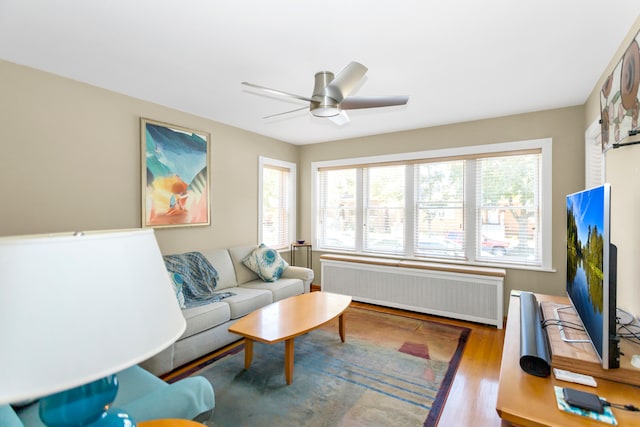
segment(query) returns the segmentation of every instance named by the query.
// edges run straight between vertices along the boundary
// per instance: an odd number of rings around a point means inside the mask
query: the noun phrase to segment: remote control
[[[590,376],[577,373],[565,370],[555,368],[553,369],[555,378],[559,380],[571,382],[585,385],[593,387],[597,387],[597,384],[594,378]]]

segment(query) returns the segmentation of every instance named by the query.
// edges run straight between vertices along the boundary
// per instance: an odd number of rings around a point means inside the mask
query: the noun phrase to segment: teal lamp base
[[[113,408],[109,408],[116,396],[118,389],[118,382],[115,374],[96,381],[71,389],[48,396],[40,400],[40,417],[44,424],[50,427],[135,427],[135,423],[126,412]]]

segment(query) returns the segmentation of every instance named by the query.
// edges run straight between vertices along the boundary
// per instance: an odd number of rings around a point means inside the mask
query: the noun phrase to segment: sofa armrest
[[[284,271],[281,277],[286,278],[292,278],[299,279],[303,281],[304,288],[304,292],[306,293],[310,292],[310,286],[314,276],[313,270],[305,267],[293,266],[289,265]]]
[[[24,425],[20,419],[11,406],[7,404],[8,405],[0,405],[0,426],[5,427],[24,427]]]
[[[119,408],[125,410],[137,422],[158,419],[170,418],[193,419],[202,413],[212,410],[215,405],[215,398],[212,386],[204,377],[196,376],[181,380],[147,394],[140,398],[119,406]]]
[[[134,421],[138,422],[156,419],[171,418],[192,419],[204,412],[212,410],[215,404],[214,392],[210,383],[203,377],[191,377],[169,384],[137,366],[134,366],[118,373],[119,387],[113,407],[127,411]],[[31,427],[44,426],[39,417],[39,403],[37,402],[17,411],[19,424],[13,423],[15,414],[10,406],[6,408],[0,406],[0,427],[20,427],[27,426]]]

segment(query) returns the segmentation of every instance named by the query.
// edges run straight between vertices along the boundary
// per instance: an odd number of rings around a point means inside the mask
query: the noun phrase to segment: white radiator
[[[323,291],[353,296],[352,300],[475,322],[494,325],[501,330],[503,325],[503,295],[504,277],[463,272],[430,270],[421,267],[412,268],[390,265],[379,265],[374,263],[325,260],[321,258],[321,287]],[[476,272],[483,270],[479,268],[472,270]]]

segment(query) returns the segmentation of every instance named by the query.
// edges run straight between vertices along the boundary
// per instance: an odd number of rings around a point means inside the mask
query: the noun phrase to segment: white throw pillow
[[[272,282],[278,280],[284,271],[288,264],[279,254],[276,250],[270,248],[263,244],[259,244],[261,245],[255,249],[246,257],[241,261],[245,266],[256,273],[263,281]]]

